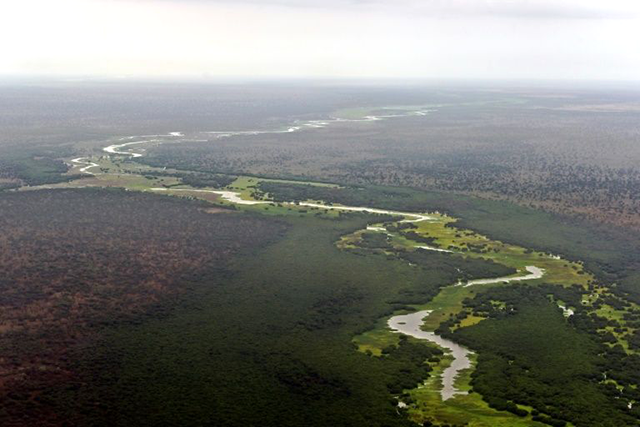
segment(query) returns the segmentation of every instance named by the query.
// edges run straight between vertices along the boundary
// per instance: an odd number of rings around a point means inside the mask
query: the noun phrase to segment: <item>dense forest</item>
[[[398,397],[426,380],[444,353],[421,341],[397,335],[379,356],[356,350],[353,339],[398,312],[429,302],[447,286],[460,281],[509,275],[517,271],[486,259],[424,250],[398,250],[385,233],[362,232],[356,245],[346,248],[335,244],[368,225],[386,220],[387,230],[411,241],[438,246],[431,237],[419,235],[411,223],[391,223],[390,216],[283,209],[280,203],[311,200],[412,212],[442,212],[458,219],[448,225],[583,264],[595,277],[589,288],[515,285],[483,289],[464,301],[461,314],[447,319],[437,331],[473,350],[479,359],[470,384],[490,407],[553,426],[637,426],[639,391],[640,313],[630,302],[640,303],[640,181],[637,118],[631,94],[574,92],[570,94],[439,90],[267,87],[244,93],[236,88],[171,87],[167,89],[88,85],[85,89],[24,89],[0,98],[0,122],[7,130],[0,137],[0,374],[0,424],[10,426],[247,426],[413,426],[398,407]],[[102,165],[98,176],[73,182],[78,186],[139,179],[138,191],[157,184],[175,197],[112,189],[10,191],[18,187],[75,181],[68,159],[91,154],[107,161],[104,146],[135,137],[156,141],[138,146],[144,157],[112,156],[117,174]],[[193,193],[178,187],[219,188],[230,186],[240,174],[277,179],[248,187],[251,197],[273,200],[272,206],[231,208],[193,200]],[[310,120],[388,112],[380,105],[430,105],[428,115],[366,122],[341,121],[296,132],[249,132],[221,137],[220,130],[281,129]],[[581,301],[606,288],[607,292],[588,308]],[[460,328],[467,316],[484,321]],[[220,203],[219,195],[207,192],[206,201]],[[335,186],[309,185],[305,180],[339,184]],[[483,245],[463,249],[482,254]],[[616,316],[604,317],[603,311],[616,309]],[[573,307],[569,317],[559,305]],[[167,132],[184,131],[183,139]]]
[[[475,298],[465,301],[466,311],[442,325],[439,332],[479,352],[478,367],[472,375],[472,386],[493,408],[527,414],[515,404],[533,407],[532,413],[539,420],[553,426],[564,426],[569,421],[577,426],[626,426],[637,425],[640,414],[637,408],[628,408],[626,402],[636,400],[640,395],[632,385],[637,379],[638,356],[629,354],[620,347],[609,345],[607,326],[621,328],[620,324],[610,325],[610,321],[588,311],[581,303],[582,298],[588,291],[579,287],[561,288],[554,286],[532,287],[515,285],[481,292]],[[451,329],[468,315],[482,316],[489,319],[470,327]],[[575,307],[575,313],[566,319],[556,301]]]
[[[59,159],[48,156],[40,156],[36,153],[31,153],[27,152],[20,156],[3,156],[0,160],[0,190],[14,189],[24,185],[28,185],[35,186],[44,184],[64,182],[82,178],[82,175],[75,175],[67,174],[69,167],[66,163]]]
[[[421,268],[412,268],[402,259],[340,251],[335,245],[336,239],[380,218],[357,214],[329,218],[288,216],[277,220],[234,212],[207,214],[201,203],[176,198],[110,190],[53,190],[2,195],[3,267],[8,272],[2,293],[4,325],[3,346],[12,350],[3,369],[8,375],[0,414],[4,425],[144,425],[241,425],[262,423],[269,425],[410,425],[397,412],[394,395],[423,381],[431,369],[425,360],[437,361],[442,352],[406,338],[385,350],[383,359],[353,351],[352,337],[370,328],[379,319],[409,304],[428,300],[442,287],[462,278],[504,274],[504,267],[478,260],[445,261],[441,254],[419,254]]]
[[[163,145],[153,148],[143,161],[153,165],[208,171],[327,181],[357,185],[385,185],[457,192],[495,199],[503,199],[557,213],[640,229],[640,178],[637,123],[640,114],[624,95],[614,93],[602,95],[607,106],[595,109],[593,95],[572,93],[569,100],[560,93],[541,99],[515,93],[497,100],[474,102],[472,93],[461,94],[471,102],[452,102],[432,108],[427,116],[402,118],[370,123],[339,123],[323,128],[288,134],[241,135],[230,138],[205,141],[189,143],[185,146]]]
[[[78,381],[78,374],[70,365],[71,354],[94,340],[95,335],[107,327],[151,313],[160,314],[189,290],[190,284],[206,271],[224,276],[229,260],[234,254],[276,239],[286,228],[284,224],[230,211],[213,215],[204,212],[204,204],[121,191],[60,190],[0,195],[0,269],[3,273],[0,282],[0,345],[3,349],[0,367],[0,393],[2,425],[44,425],[44,419],[56,424],[55,408],[48,405],[42,393],[52,386]]]

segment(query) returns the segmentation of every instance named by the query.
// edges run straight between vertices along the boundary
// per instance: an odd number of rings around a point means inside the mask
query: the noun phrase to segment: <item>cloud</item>
[[[297,0],[117,0],[22,0],[18,2],[0,2],[0,39],[9,40],[0,56],[0,74],[62,74],[157,76],[216,76],[448,78],[532,78],[637,79],[640,74],[640,56],[636,54],[640,31],[640,19],[617,19],[638,16],[640,2],[631,3],[620,0],[607,0],[606,7],[600,6],[601,0],[565,0],[559,5],[548,0],[525,1],[435,0],[325,0],[321,2]]]
[[[189,0],[194,2],[216,4],[245,4],[263,7],[282,7],[333,10],[357,10],[370,11],[383,10],[396,14],[419,14],[424,17],[445,18],[465,17],[469,16],[480,17],[502,17],[526,19],[628,19],[638,17],[640,13],[640,3],[635,0],[611,0],[607,1],[595,0],[484,0],[320,0]],[[159,0],[163,1],[177,1],[175,0]]]

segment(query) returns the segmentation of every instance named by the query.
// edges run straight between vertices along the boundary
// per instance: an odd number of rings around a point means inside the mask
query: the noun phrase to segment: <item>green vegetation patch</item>
[[[472,373],[472,386],[492,408],[517,412],[514,405],[527,405],[535,409],[531,413],[539,420],[551,425],[563,425],[569,421],[578,426],[611,426],[636,425],[637,419],[628,414],[626,403],[609,394],[597,379],[601,374],[601,345],[587,333],[581,331],[563,316],[561,311],[548,297],[548,292],[553,291],[554,287],[542,288],[519,286],[512,286],[484,291],[475,298],[465,302],[465,306],[490,318],[472,326],[457,329],[452,333],[444,333],[479,353],[477,369]],[[494,304],[490,301],[504,301],[504,306]]]

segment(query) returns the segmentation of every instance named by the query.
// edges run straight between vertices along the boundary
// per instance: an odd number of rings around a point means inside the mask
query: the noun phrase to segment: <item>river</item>
[[[451,398],[459,394],[467,394],[455,387],[455,381],[460,371],[471,367],[471,362],[469,356],[472,352],[466,348],[450,340],[444,338],[436,334],[432,331],[426,331],[421,328],[423,324],[423,320],[431,314],[431,310],[425,310],[408,314],[393,316],[388,321],[388,325],[393,331],[407,335],[418,339],[427,340],[447,350],[453,358],[451,365],[444,370],[442,376],[442,385],[441,396],[443,401]]]
[[[423,321],[433,312],[430,310],[425,310],[412,313],[393,316],[388,321],[388,325],[393,331],[414,337],[414,338],[427,340],[447,350],[453,358],[451,365],[444,370],[442,376],[442,385],[441,396],[443,401],[451,398],[459,394],[466,394],[466,392],[459,390],[455,385],[455,381],[461,371],[471,367],[471,361],[469,357],[472,352],[468,349],[448,339],[442,337],[436,334],[432,331],[426,331],[422,329]],[[544,276],[544,270],[534,266],[524,267],[530,274],[517,276],[510,276],[488,279],[480,279],[467,282],[465,286],[502,283],[508,282],[539,279]]]
[[[404,334],[415,338],[429,341],[447,350],[453,359],[451,364],[443,371],[441,396],[443,401],[460,394],[467,394],[455,387],[455,381],[461,371],[471,367],[471,362],[469,357],[472,352],[464,347],[452,341],[438,335],[433,331],[426,331],[421,328],[425,318],[431,314],[430,309],[407,314],[397,315],[390,318],[387,323],[390,329],[395,332]],[[436,219],[428,214],[379,209],[367,207],[359,207],[336,205],[327,205],[311,202],[301,202],[298,206],[318,208],[323,209],[391,215],[405,217],[399,222],[413,222],[431,220]],[[472,280],[465,283],[461,282],[453,286],[462,286],[467,287],[472,286],[530,280],[542,278],[545,270],[535,266],[525,266],[527,274],[495,278],[479,279]],[[239,193],[231,191],[187,189],[176,189],[177,191],[205,192],[219,194],[223,200],[242,205],[251,205],[273,203],[266,201],[244,200]],[[385,228],[377,226],[367,226],[368,230],[373,231],[386,232]],[[152,191],[169,191],[165,188],[153,188]],[[438,248],[420,247],[429,250],[442,250]]]
[[[332,118],[321,120],[295,121],[293,125],[283,129],[263,130],[227,131],[211,131],[201,132],[198,134],[210,135],[217,139],[239,136],[249,136],[260,135],[293,133],[308,130],[325,128],[333,124],[344,123],[373,122],[398,118],[413,117],[424,117],[434,110],[423,108],[422,109],[410,110],[403,113],[394,114],[368,115],[361,118],[350,119],[346,118]],[[173,142],[183,142],[181,138],[185,136],[182,132],[175,131],[164,135],[149,135],[131,136],[120,138],[120,141],[127,141],[105,147],[102,151],[112,154],[127,156],[134,158],[142,157],[143,154],[127,148],[128,147],[149,143],[163,143],[165,140]],[[192,142],[197,140],[192,139],[188,139]],[[207,141],[198,139],[198,141]]]
[[[432,342],[446,350],[453,358],[451,365],[443,371],[441,396],[444,401],[457,395],[466,393],[456,388],[455,381],[461,370],[471,368],[470,356],[473,352],[456,343],[438,335],[433,331],[422,330],[423,320],[432,313],[428,309],[412,313],[393,316],[388,321],[388,326],[392,331]],[[348,122],[369,122],[401,117],[426,115],[431,111],[422,109],[401,114],[393,114],[376,116],[370,115],[360,119],[348,119],[336,118],[325,120],[313,120],[301,123],[283,130],[258,131],[204,132],[219,138],[224,138],[243,135],[254,135],[298,132],[304,129],[323,128],[333,123]],[[322,209],[369,213],[405,217],[399,222],[417,222],[436,219],[426,213],[405,212],[365,207],[330,205],[312,202],[300,202],[298,206]],[[140,153],[125,148],[151,142],[158,143],[163,141],[157,137],[171,138],[173,141],[185,135],[179,132],[172,132],[167,135],[151,135],[121,138],[123,142],[103,148],[106,153],[128,156],[135,158],[142,157]],[[496,278],[479,279],[457,284],[465,287],[479,285],[538,279],[544,275],[544,270],[534,266],[525,267],[528,274],[524,275]],[[222,190],[188,189],[175,188],[176,191],[204,192],[218,194],[223,200],[240,205],[252,205],[273,203],[268,201],[251,200],[243,199],[238,192]],[[74,163],[88,165],[80,171],[91,174],[88,169],[99,166],[83,158],[73,159]],[[422,249],[446,252],[452,251],[422,245]],[[171,190],[166,188],[152,188],[151,191],[163,192]],[[385,231],[387,230],[376,226],[374,231]],[[140,138],[154,138],[138,140]]]

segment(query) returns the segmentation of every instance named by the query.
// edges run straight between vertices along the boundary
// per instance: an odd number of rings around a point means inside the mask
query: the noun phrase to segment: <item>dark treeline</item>
[[[220,188],[225,187],[232,183],[237,177],[232,175],[207,173],[201,172],[181,172],[175,171],[169,172],[152,170],[150,171],[144,171],[144,176],[165,177],[167,176],[180,178],[183,184],[198,188],[207,187]]]
[[[0,184],[0,189],[18,188],[22,185],[31,185],[31,186],[71,181],[83,177],[80,175],[65,175],[69,169],[68,165],[62,160],[45,157],[36,157],[28,156],[21,158],[6,158],[0,159],[0,179],[4,179],[8,181]]]
[[[0,145],[0,191],[4,188],[15,188],[27,185],[33,186],[71,181],[86,176],[82,174],[71,175],[67,174],[70,168],[69,164],[61,159],[77,154],[69,144],[54,145],[18,143],[10,145]]]

